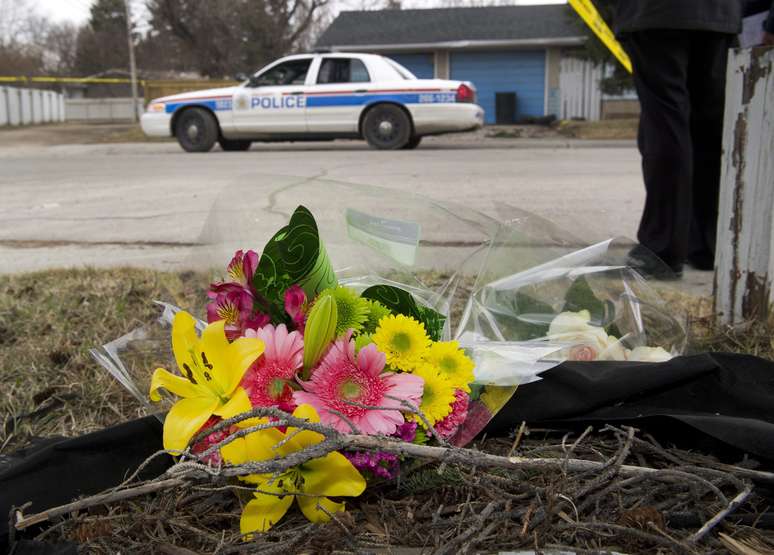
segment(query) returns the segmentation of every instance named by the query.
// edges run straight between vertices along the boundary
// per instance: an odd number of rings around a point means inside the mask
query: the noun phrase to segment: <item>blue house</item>
[[[486,109],[486,123],[496,123],[496,102],[515,102],[514,117],[518,119],[561,114],[559,83],[560,66],[564,51],[583,44],[584,38],[576,19],[565,5],[525,5],[517,6],[365,11],[341,12],[319,39],[317,46],[335,51],[355,51],[379,53],[393,58],[421,78],[438,78],[472,81],[478,89],[478,102]]]

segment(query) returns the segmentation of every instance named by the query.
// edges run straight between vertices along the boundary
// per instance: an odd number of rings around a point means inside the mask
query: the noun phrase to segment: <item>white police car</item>
[[[475,103],[475,90],[472,83],[437,79],[418,79],[401,65],[383,56],[368,54],[333,53],[288,56],[266,66],[246,82],[238,86],[185,93],[160,98],[151,102],[141,120],[143,130],[147,136],[175,136],[184,150],[191,152],[208,152],[217,141],[224,151],[248,150],[252,141],[326,140],[340,138],[363,138],[373,147],[380,149],[416,148],[423,135],[468,131],[483,126],[484,110]]]

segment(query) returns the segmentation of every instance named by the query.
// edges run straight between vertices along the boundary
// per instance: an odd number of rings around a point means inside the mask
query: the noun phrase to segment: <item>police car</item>
[[[252,141],[329,140],[339,138],[363,138],[376,149],[395,149],[416,148],[423,136],[472,130],[483,125],[484,111],[475,103],[476,92],[472,83],[437,79],[418,79],[404,67],[389,58],[371,54],[338,53],[322,54],[318,53],[284,57],[265,67],[247,81],[237,86],[184,93],[160,98],[151,102],[141,120],[143,130],[147,136],[174,136],[187,152],[208,152],[217,141],[224,151],[243,151],[249,149]]]

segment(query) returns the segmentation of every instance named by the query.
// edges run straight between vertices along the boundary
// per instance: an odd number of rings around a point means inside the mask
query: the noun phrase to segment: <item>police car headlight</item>
[[[163,103],[153,103],[148,106],[147,111],[151,113],[161,113],[165,112],[165,104]]]

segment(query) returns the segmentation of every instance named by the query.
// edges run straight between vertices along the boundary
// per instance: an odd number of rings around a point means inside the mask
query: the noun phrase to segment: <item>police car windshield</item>
[[[250,86],[270,86],[293,85],[299,85],[304,84],[311,62],[311,58],[305,58],[286,61],[271,68],[251,80]]]

